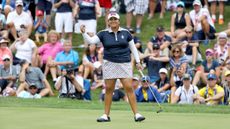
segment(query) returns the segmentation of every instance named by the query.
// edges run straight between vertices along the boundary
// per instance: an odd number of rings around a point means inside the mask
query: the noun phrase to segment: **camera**
[[[67,74],[67,75],[74,74],[74,71],[77,69],[72,65],[66,65],[65,67]]]

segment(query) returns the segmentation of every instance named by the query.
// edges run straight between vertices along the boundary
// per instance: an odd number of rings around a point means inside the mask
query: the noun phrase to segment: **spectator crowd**
[[[50,96],[58,96],[58,98],[69,98],[76,99],[91,100],[91,93],[96,89],[101,89],[100,101],[104,101],[106,85],[103,79],[103,57],[104,49],[101,44],[90,44],[85,39],[83,56],[79,57],[80,54],[74,48],[72,41],[75,33],[80,33],[80,26],[85,25],[85,31],[92,37],[97,34],[97,19],[103,15],[105,18],[104,23],[105,27],[109,29],[108,20],[115,17],[107,17],[118,13],[117,9],[112,7],[120,2],[113,0],[1,0],[0,12],[0,96],[4,97],[9,96],[15,96],[21,98],[40,98]],[[193,0],[191,10],[187,13],[185,1],[175,0],[168,1],[164,0],[157,1],[153,0],[125,0],[124,2],[126,13],[125,17],[126,21],[124,29],[131,34],[139,55],[143,69],[147,73],[145,77],[134,74],[132,84],[135,93],[137,102],[153,102],[179,104],[197,104],[216,105],[221,104],[228,105],[230,101],[230,21],[227,29],[216,31],[215,24],[223,25],[228,22],[224,18],[224,7],[226,0]],[[142,23],[145,13],[148,13],[148,20],[155,19],[155,10],[157,10],[160,5],[160,18],[164,18],[165,13],[169,10],[173,11],[170,22],[170,28],[166,28],[159,24],[156,28],[156,33],[150,37],[146,44],[136,35],[144,35],[142,28]],[[128,102],[127,96],[123,91],[122,83],[117,78],[112,100],[115,101],[123,100]],[[135,71],[135,61],[133,56],[132,61],[133,71]],[[200,47],[202,43],[209,47],[204,50]],[[218,21],[216,15],[218,4],[219,14]],[[135,26],[132,28],[132,19],[135,19]],[[54,90],[59,91],[58,95],[54,95]],[[118,14],[116,20],[121,20]],[[202,49],[205,56],[202,57]]]

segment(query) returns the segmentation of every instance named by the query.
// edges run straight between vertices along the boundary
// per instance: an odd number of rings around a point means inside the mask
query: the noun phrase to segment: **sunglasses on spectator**
[[[208,80],[208,81],[212,81],[216,79],[211,78],[209,79]]]
[[[37,89],[37,87],[32,86],[30,87],[28,88],[30,89]]]
[[[181,5],[176,6],[179,8],[185,8]]]
[[[159,50],[159,48],[153,48],[153,50]]]
[[[173,50],[173,53],[180,53],[180,51],[178,50]]]
[[[186,33],[191,34],[193,32],[191,31],[186,31]]]
[[[113,20],[119,20],[117,18],[113,17],[112,18],[108,19],[112,21]]]
[[[213,54],[211,53],[206,53],[206,56],[213,56]]]
[[[4,59],[3,61],[5,62],[6,61],[10,61],[10,59]]]

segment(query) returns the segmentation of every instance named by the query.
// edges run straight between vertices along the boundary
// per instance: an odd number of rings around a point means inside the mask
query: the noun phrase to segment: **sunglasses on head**
[[[10,59],[4,59],[3,61],[5,62],[6,61],[10,61]]]

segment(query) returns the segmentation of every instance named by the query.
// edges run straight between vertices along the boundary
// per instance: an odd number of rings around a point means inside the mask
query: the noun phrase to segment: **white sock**
[[[219,15],[219,19],[223,19],[223,15]]]
[[[212,19],[216,19],[216,15],[212,15]]]
[[[136,113],[135,116],[135,118],[142,117],[142,115],[138,113]]]
[[[108,116],[105,114],[104,114],[100,117],[107,120],[108,120]]]

